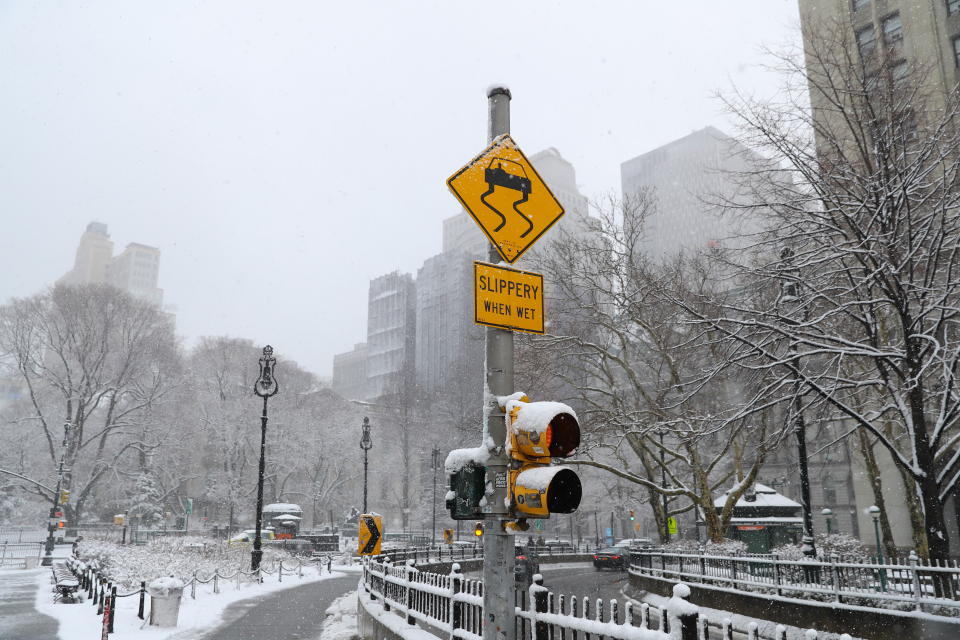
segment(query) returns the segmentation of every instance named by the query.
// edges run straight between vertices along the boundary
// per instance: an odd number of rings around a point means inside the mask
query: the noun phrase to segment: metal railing
[[[646,604],[636,605],[629,600],[624,604],[622,615],[618,600],[605,601],[554,594],[544,587],[542,577],[538,575],[529,589],[515,589],[515,636],[519,640],[593,640],[668,640],[672,638],[691,639],[712,637],[707,630],[711,624],[688,599],[690,591],[685,585],[676,585],[666,607],[653,608]],[[419,571],[411,560],[396,566],[387,559],[381,561],[365,559],[360,594],[362,607],[375,604],[398,615],[409,625],[419,625],[439,637],[451,640],[482,640],[484,586],[482,581],[465,578],[456,562],[448,575]],[[722,640],[732,640],[734,631],[730,618],[717,624]],[[751,640],[757,640],[758,623],[750,622],[742,632]],[[778,640],[786,639],[786,627],[778,624],[774,637]],[[817,639],[816,630],[808,630],[804,636],[809,640]],[[843,634],[840,640],[850,640],[850,635]]]
[[[40,560],[43,553],[43,542],[0,542],[0,566],[20,568],[26,569],[32,559],[37,559],[33,566],[39,566]]]
[[[47,538],[47,533],[45,529],[34,526],[4,526],[0,528],[0,542],[18,543],[23,542],[42,542]]]
[[[898,558],[885,562],[865,562],[835,557],[822,560],[788,560],[773,555],[761,556],[722,556],[693,553],[673,553],[654,550],[642,550],[631,552],[630,572],[635,575],[648,576],[718,588],[781,596],[887,609],[908,609],[936,611],[944,607],[952,611],[951,616],[960,613],[960,567],[955,563],[922,562],[913,552],[908,558]]]
[[[430,561],[442,562],[449,561],[459,561],[483,558],[483,548],[479,546],[456,546],[441,545],[432,547],[420,547],[386,550],[380,555],[389,558],[395,564],[411,560],[418,564]],[[588,545],[555,545],[553,546],[542,546],[522,547],[540,558],[559,558],[586,554],[591,552],[596,548]]]

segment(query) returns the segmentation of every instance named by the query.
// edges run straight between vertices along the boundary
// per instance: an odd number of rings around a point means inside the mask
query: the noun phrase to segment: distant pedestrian
[[[332,555],[328,555],[327,558],[327,565],[328,573],[332,573]]]

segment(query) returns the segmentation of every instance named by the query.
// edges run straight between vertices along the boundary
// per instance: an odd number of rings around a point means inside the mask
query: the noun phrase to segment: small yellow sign
[[[453,543],[454,539],[454,533],[453,529],[443,529],[443,539],[445,544],[449,545]]]
[[[678,534],[678,526],[677,519],[672,516],[667,518],[667,525],[669,534],[674,535]]]
[[[359,519],[358,544],[358,555],[379,555],[381,551],[382,537],[382,516],[371,514],[360,514]]]
[[[562,206],[510,136],[505,134],[496,138],[490,146],[447,180],[448,187],[478,224],[506,262],[513,263],[543,235],[565,212]]]
[[[475,320],[477,324],[540,334],[544,334],[544,306],[543,275],[497,266],[475,261]]]

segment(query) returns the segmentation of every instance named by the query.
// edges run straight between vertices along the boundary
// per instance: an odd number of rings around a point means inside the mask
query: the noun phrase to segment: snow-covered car
[[[256,535],[256,531],[254,528],[249,530],[245,530],[239,534],[230,538],[228,541],[228,546],[247,546],[252,544]],[[261,542],[270,541],[274,540],[275,538],[273,530],[269,529],[262,529],[260,538]]]

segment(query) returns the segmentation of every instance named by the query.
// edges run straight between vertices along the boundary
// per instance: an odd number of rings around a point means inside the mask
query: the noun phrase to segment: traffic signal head
[[[479,521],[475,523],[474,534],[477,538],[481,538],[483,536],[484,528],[483,522]]]
[[[630,510],[629,513],[629,517],[630,521],[635,521],[635,514],[634,510]]]
[[[513,501],[515,510],[526,517],[546,518],[551,513],[569,514],[574,512],[579,506],[582,496],[582,487],[579,477],[571,468],[562,466],[549,466],[529,465],[519,470],[511,472],[513,491]]]
[[[527,461],[549,462],[550,458],[557,457],[564,458],[573,455],[580,443],[580,429],[576,414],[568,405],[557,402],[528,402],[520,400],[509,400],[504,408],[507,413],[507,420],[510,437],[509,445],[511,457],[518,460]]]
[[[59,499],[60,504],[67,504],[69,501],[70,491],[63,488],[60,492]]]

